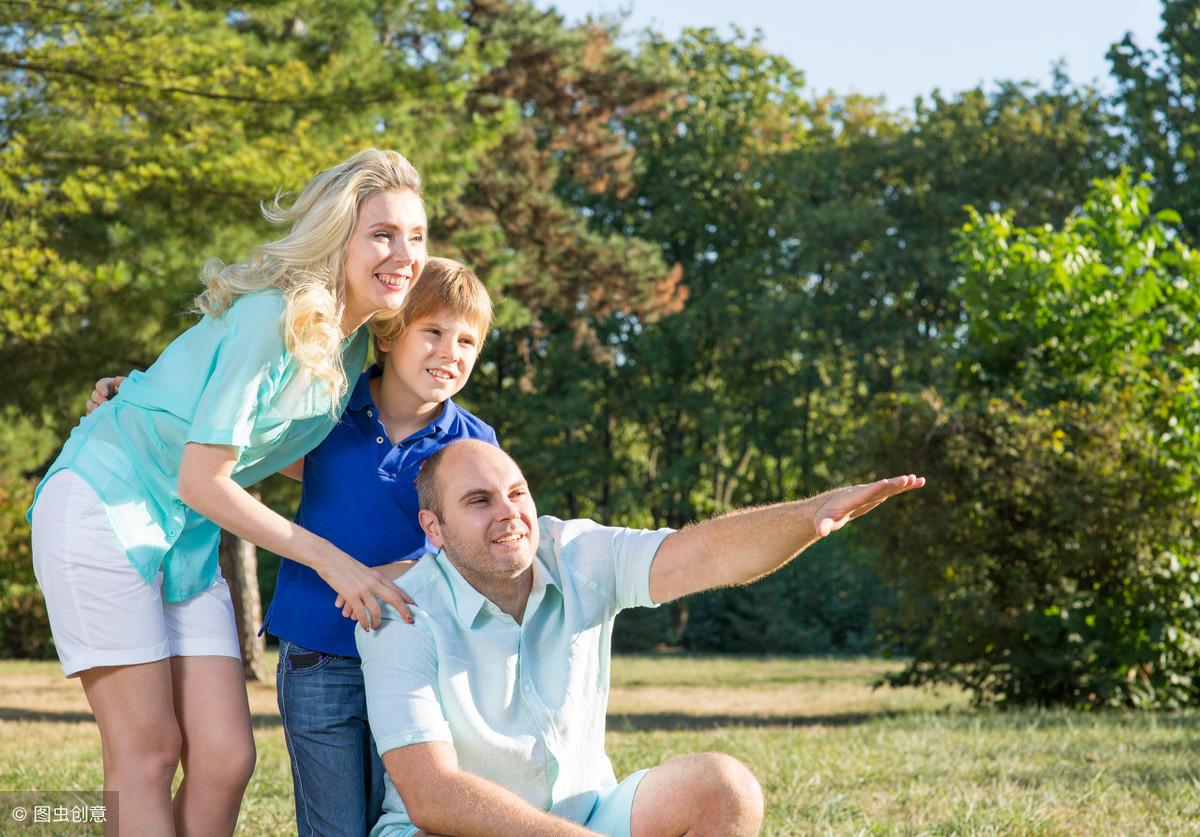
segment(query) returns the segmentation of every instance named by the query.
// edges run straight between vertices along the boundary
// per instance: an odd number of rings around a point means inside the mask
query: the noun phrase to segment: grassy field
[[[872,682],[893,665],[879,660],[743,659],[668,656],[617,658],[608,723],[608,749],[619,776],[678,754],[703,750],[729,751],[749,764],[767,791],[767,835],[838,834],[1200,834],[1200,711],[1171,714],[1027,712],[998,713],[972,710],[960,693],[873,689]],[[0,790],[98,788],[101,782],[99,739],[77,682],[62,679],[54,663],[0,662]],[[293,834],[289,772],[272,687],[254,684],[250,691],[260,760],[242,811],[240,832],[249,835]]]

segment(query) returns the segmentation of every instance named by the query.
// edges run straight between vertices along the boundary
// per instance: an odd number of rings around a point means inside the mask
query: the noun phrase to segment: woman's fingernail
[[[410,615],[409,615],[405,617],[405,621],[410,624],[414,624],[414,618]]]

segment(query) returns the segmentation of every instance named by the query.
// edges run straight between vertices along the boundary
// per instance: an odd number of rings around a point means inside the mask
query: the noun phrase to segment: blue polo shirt
[[[321,444],[305,457],[302,496],[295,522],[325,539],[368,566],[380,566],[421,552],[426,538],[418,522],[418,503],[414,481],[422,461],[457,439],[477,439],[498,445],[494,428],[447,399],[440,415],[424,428],[393,446],[389,441],[370,393],[369,380],[383,372],[377,365],[360,376],[341,419]],[[315,651],[357,658],[354,634],[355,621],[346,618],[333,605],[337,593],[310,567],[282,558],[274,596],[265,620],[267,630],[273,635]]]

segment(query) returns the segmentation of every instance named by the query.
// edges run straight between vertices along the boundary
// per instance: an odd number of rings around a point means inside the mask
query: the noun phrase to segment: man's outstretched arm
[[[650,594],[654,602],[661,603],[703,590],[747,583],[776,571],[813,543],[869,511],[891,497],[924,486],[925,478],[909,475],[832,490],[808,499],[736,511],[681,530],[667,537],[656,554],[650,575]]]
[[[453,745],[443,742],[431,742],[408,746],[384,752],[382,760],[403,801],[410,820],[426,834],[444,837],[584,837],[595,833],[579,825],[540,810],[506,789],[486,779],[460,770]]]

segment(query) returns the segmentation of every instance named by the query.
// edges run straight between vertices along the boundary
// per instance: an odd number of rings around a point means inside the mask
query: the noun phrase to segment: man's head
[[[499,447],[476,440],[459,440],[445,447],[424,462],[416,481],[420,507],[419,520],[431,543],[444,549],[448,558],[465,578],[482,591],[504,581],[515,579],[530,569],[539,541],[536,507],[523,475],[515,462]]]

